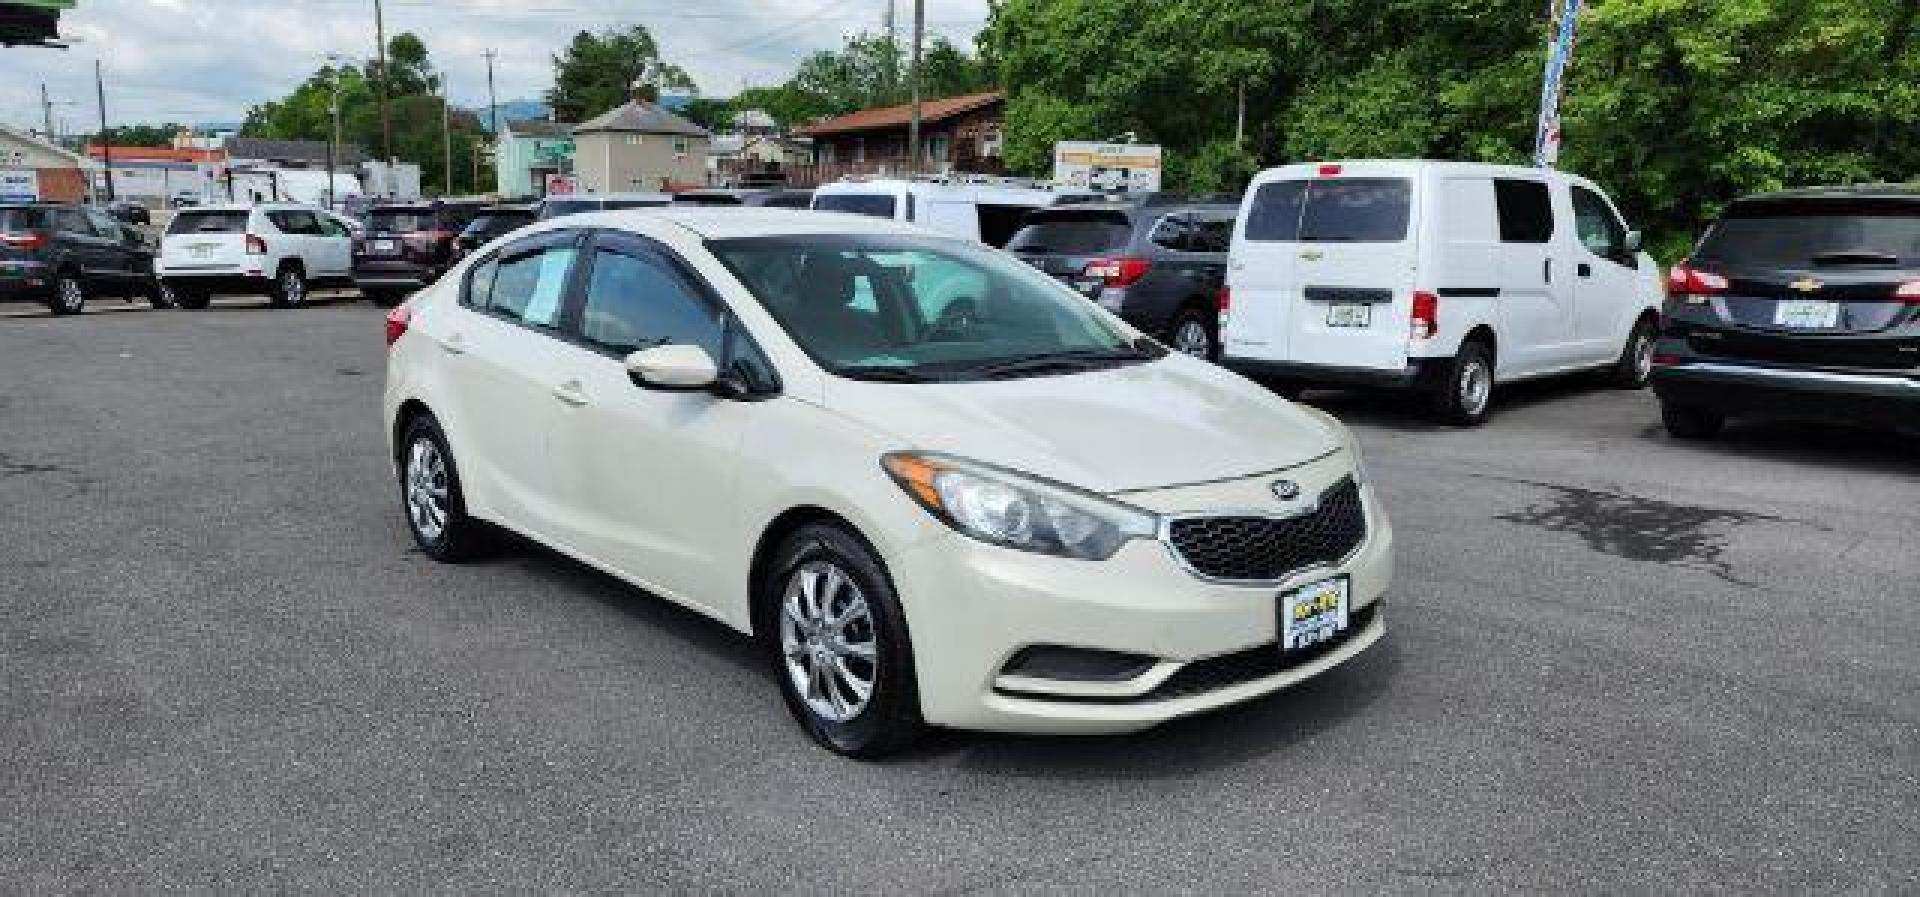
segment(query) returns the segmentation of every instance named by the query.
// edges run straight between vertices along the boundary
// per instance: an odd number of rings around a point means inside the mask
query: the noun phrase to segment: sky
[[[251,105],[285,96],[335,52],[358,62],[374,54],[372,0],[82,0],[61,19],[62,36],[73,42],[69,49],[0,48],[0,121],[16,127],[40,127],[40,83],[46,83],[61,133],[98,130],[93,68],[97,59],[104,70],[110,123],[238,122]],[[836,48],[847,33],[878,30],[888,0],[390,0],[384,0],[386,32],[412,31],[424,39],[434,63],[447,73],[454,105],[483,108],[487,99],[485,50],[496,49],[496,92],[501,101],[536,98],[551,84],[551,55],[579,31],[643,23],[653,33],[667,60],[688,70],[706,96],[729,96],[744,87],[779,83],[813,50]],[[987,0],[926,0],[927,32],[947,35],[965,48],[985,21]],[[895,0],[904,39],[912,0]]]

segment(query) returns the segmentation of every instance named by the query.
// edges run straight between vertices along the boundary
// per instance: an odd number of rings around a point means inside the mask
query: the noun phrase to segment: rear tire
[[[926,727],[920,713],[913,653],[904,615],[881,561],[862,539],[837,524],[809,524],[783,540],[760,595],[765,644],[787,706],[803,730],[824,748],[848,757],[870,759],[896,752],[921,737]]]
[[[1444,422],[1458,426],[1479,426],[1489,418],[1496,367],[1494,353],[1483,341],[1470,340],[1462,345],[1457,355],[1445,364],[1444,375],[1434,396],[1434,412]]]
[[[174,295],[179,308],[189,310],[203,310],[210,307],[211,296],[207,293],[195,290],[174,288]]]
[[[84,283],[76,273],[63,273],[56,277],[53,294],[48,301],[49,308],[55,315],[78,315],[84,311],[87,298],[87,290]]]
[[[1621,355],[1610,372],[1609,378],[1615,387],[1632,390],[1643,389],[1647,386],[1652,368],[1653,347],[1658,336],[1657,329],[1652,319],[1644,317],[1637,322],[1629,336]]]
[[[379,308],[390,309],[399,305],[403,300],[403,294],[388,290],[363,290],[363,296],[372,304]]]
[[[156,280],[147,287],[146,296],[154,309],[173,309],[180,307],[180,298],[176,292],[163,281]]]
[[[468,515],[458,471],[444,435],[434,418],[424,414],[409,423],[400,442],[400,452],[396,460],[396,471],[405,514],[410,532],[421,551],[437,561],[453,563],[474,558],[485,552],[487,535],[483,524]]]
[[[1666,430],[1673,438],[1687,440],[1706,440],[1718,436],[1724,428],[1726,421],[1725,415],[1713,410],[1697,406],[1681,405],[1663,401],[1661,405],[1662,420]]]
[[[1179,311],[1168,331],[1167,344],[1176,351],[1211,362],[1217,360],[1219,353],[1219,346],[1215,331],[1216,324],[1212,317],[1198,309],[1189,308]]]
[[[275,281],[270,293],[270,301],[273,306],[280,308],[298,308],[307,302],[308,286],[304,273],[296,266],[288,266],[282,268],[276,276]]]

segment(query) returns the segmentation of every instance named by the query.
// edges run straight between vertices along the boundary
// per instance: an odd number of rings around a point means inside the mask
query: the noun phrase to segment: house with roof
[[[495,147],[496,193],[503,198],[537,197],[544,195],[548,175],[572,175],[575,170],[576,145],[572,132],[574,125],[541,119],[504,122]]]
[[[78,202],[87,199],[91,174],[101,169],[99,163],[26,132],[0,125],[0,201],[29,201],[36,200]]]
[[[925,101],[921,105],[922,161],[917,170],[929,174],[952,173],[1003,174],[1002,145],[1006,99],[1004,92],[994,91]],[[813,139],[820,182],[848,175],[901,174],[912,170],[908,156],[911,104],[863,110],[801,126],[795,133]]]
[[[594,193],[662,191],[699,187],[706,185],[710,132],[650,101],[635,98],[574,128],[574,167],[581,191]]]

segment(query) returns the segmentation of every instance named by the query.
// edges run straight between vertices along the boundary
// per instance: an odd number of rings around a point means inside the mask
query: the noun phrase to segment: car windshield
[[[1028,216],[1026,225],[1012,238],[1007,247],[1010,251],[1038,254],[1086,255],[1120,251],[1124,249],[1132,233],[1132,225],[1123,212],[1076,210],[1070,211],[1036,212]]]
[[[887,219],[892,219],[897,208],[894,196],[883,194],[829,193],[816,195],[813,202],[814,210],[852,213]]]
[[[1849,200],[1781,201],[1735,205],[1704,239],[1695,257],[1701,260],[1760,266],[1795,268],[1852,265],[1920,267],[1920,202],[1853,199]]]
[[[708,246],[818,364],[835,374],[858,379],[901,381],[962,380],[1063,373],[1159,358],[1161,349],[1124,331],[1080,297],[1018,261],[970,243],[937,238],[881,235],[813,235],[716,240]]]
[[[169,235],[189,234],[240,233],[246,231],[250,213],[244,210],[229,210],[225,211],[185,211],[178,213],[167,229]]]

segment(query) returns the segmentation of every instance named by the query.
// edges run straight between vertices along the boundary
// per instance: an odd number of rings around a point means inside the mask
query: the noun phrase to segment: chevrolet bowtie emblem
[[[1799,292],[1810,293],[1820,291],[1825,286],[1822,282],[1810,276],[1804,276],[1787,284],[1789,288]]]

